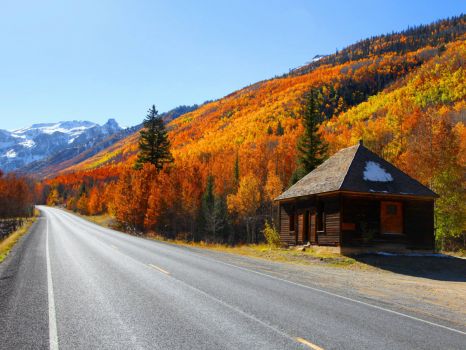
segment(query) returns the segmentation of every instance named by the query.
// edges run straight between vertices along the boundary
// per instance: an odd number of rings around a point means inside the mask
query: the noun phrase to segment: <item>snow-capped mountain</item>
[[[95,123],[87,121],[66,121],[55,123],[45,123],[35,124],[29,127],[11,131],[4,130],[0,130],[0,169],[7,172],[19,170],[31,163],[43,160],[65,150],[74,149],[79,149],[80,152],[97,144],[112,135],[121,131],[122,129],[114,119],[110,119],[103,125],[99,125]]]

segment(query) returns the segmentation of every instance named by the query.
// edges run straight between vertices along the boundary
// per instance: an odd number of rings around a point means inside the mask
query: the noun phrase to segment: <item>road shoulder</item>
[[[31,348],[48,348],[48,324],[47,317],[48,311],[45,256],[45,217],[40,216],[32,225],[27,233],[22,236],[11,250],[7,257],[0,265],[0,315],[0,339],[2,339],[2,348],[8,349]]]

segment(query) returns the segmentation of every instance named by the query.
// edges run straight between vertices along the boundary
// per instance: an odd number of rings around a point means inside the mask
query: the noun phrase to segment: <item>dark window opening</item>
[[[388,204],[387,206],[386,204],[386,214],[389,215],[397,215],[397,205],[392,204]]]
[[[325,216],[324,207],[324,203],[320,202],[318,205],[317,209],[317,213],[316,220],[317,231],[323,232],[324,230]]]
[[[295,229],[295,218],[294,214],[290,214],[289,217],[289,231],[294,231]]]

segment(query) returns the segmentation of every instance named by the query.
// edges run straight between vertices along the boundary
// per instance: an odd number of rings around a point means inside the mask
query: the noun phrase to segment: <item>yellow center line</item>
[[[116,249],[114,250],[119,250],[119,248],[113,245],[111,245],[111,248]]]
[[[148,266],[157,270],[165,274],[169,275],[171,274],[167,271],[157,266],[152,264],[148,264]]]
[[[312,349],[317,350],[324,350],[324,349],[316,345],[305,339],[298,337],[297,336],[296,341],[297,341],[307,346]]]

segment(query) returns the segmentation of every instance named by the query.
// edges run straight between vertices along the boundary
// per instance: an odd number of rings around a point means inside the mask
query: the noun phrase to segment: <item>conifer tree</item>
[[[240,171],[239,160],[239,156],[238,152],[237,152],[235,160],[234,169],[234,173],[235,187],[237,188],[239,185]]]
[[[327,156],[327,146],[318,133],[318,125],[322,122],[322,118],[316,104],[314,93],[311,89],[305,98],[305,105],[302,120],[304,128],[304,133],[298,143],[298,158],[299,168],[297,172],[299,178],[313,170],[325,160]]]
[[[227,211],[225,198],[214,194],[214,176],[208,175],[206,189],[202,197],[202,222],[205,232],[212,237],[213,241],[221,241],[223,237],[218,237],[222,234],[227,223]]]
[[[278,136],[283,136],[284,134],[284,129],[279,119],[277,126],[275,134]]]
[[[141,169],[144,163],[149,163],[155,165],[156,170],[159,171],[163,168],[164,164],[173,162],[173,157],[170,151],[170,144],[165,126],[154,105],[148,110],[148,114],[143,122],[143,128],[140,132],[139,147],[140,151],[135,166],[136,169]]]

